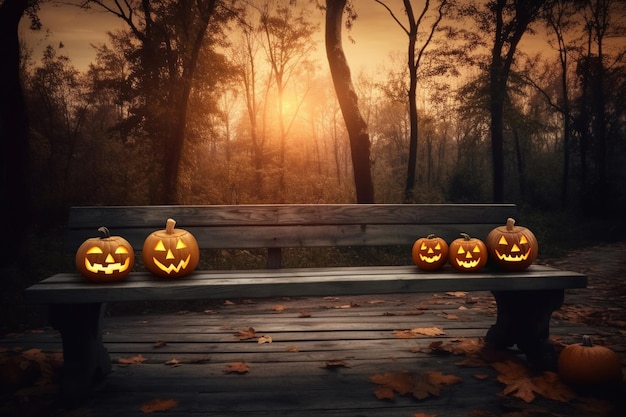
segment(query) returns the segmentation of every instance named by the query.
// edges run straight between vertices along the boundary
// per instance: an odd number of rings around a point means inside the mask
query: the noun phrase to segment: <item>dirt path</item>
[[[557,259],[548,259],[541,262],[547,265],[580,272],[587,274],[589,281],[588,288],[568,291],[562,309],[554,314],[554,318],[588,325],[596,329],[601,342],[621,353],[626,354],[626,242],[584,248],[571,252],[565,257]]]

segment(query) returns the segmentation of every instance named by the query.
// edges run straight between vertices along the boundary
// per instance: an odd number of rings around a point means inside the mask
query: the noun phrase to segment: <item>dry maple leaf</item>
[[[245,362],[232,362],[227,364],[228,366],[227,368],[223,370],[223,373],[229,374],[232,373],[244,374],[250,371],[250,366]]]
[[[521,363],[512,361],[492,363],[492,367],[498,371],[497,380],[505,385],[502,394],[506,396],[512,395],[514,397],[519,398],[528,403],[532,402],[538,394],[545,398],[563,402],[567,402],[577,397],[570,388],[562,382],[556,373],[552,372],[545,372],[539,375],[533,375],[528,368]]]
[[[258,344],[272,343],[272,337],[270,336],[265,335],[258,338]]]
[[[256,332],[254,328],[252,327],[247,328],[249,329],[244,329],[237,331],[239,332],[235,335],[238,339],[242,340],[246,340],[256,338]]]
[[[432,336],[445,335],[446,333],[441,328],[437,327],[431,327],[429,328],[416,328],[408,330],[397,330],[393,331],[397,338],[403,339],[410,338],[415,338],[423,336]]]
[[[178,406],[178,402],[173,399],[155,399],[142,404],[140,408],[141,412],[146,414],[163,411],[167,411]]]
[[[142,363],[145,361],[145,358],[140,354],[137,355],[129,358],[119,358],[118,361],[119,364],[126,365]]]
[[[404,395],[410,394],[415,398],[419,400],[423,400],[431,396],[439,396],[441,387],[454,384],[461,382],[461,378],[453,375],[447,375],[437,371],[429,372],[422,375],[414,374],[406,371],[398,373],[389,373],[372,375],[369,381],[382,386],[374,391],[377,399],[395,399],[395,394]]]
[[[178,360],[175,358],[173,358],[165,362],[165,364],[173,367],[177,367],[182,366],[182,363]]]

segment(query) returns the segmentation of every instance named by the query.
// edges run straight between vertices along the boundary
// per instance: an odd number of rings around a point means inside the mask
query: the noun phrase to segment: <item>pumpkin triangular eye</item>
[[[499,244],[502,245],[508,245],[508,243],[505,237],[503,236],[502,235],[499,241]]]
[[[187,247],[187,245],[180,239],[178,239],[176,247],[176,249],[183,249]]]
[[[129,253],[126,247],[122,246],[120,246],[115,250],[115,254],[127,254]]]
[[[473,250],[474,253],[480,253],[481,251],[481,249],[477,246],[475,246]]]
[[[458,252],[458,254],[462,254],[466,252],[465,251],[463,247],[461,247],[463,246],[459,247]]]
[[[155,247],[155,251],[166,251],[165,247],[162,241],[163,240],[159,240],[159,241]]]
[[[441,246],[440,243],[437,243],[435,247],[436,250],[441,250]]]
[[[423,251],[427,249],[427,247],[425,243],[422,243],[420,250],[421,250]]]
[[[86,254],[102,254],[103,252],[101,248],[99,247],[95,246],[87,250]]]
[[[524,236],[526,235],[522,235],[520,239],[520,244],[528,244],[528,241],[526,237]]]

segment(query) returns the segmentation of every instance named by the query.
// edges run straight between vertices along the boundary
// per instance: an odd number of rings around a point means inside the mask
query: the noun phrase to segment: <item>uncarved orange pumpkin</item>
[[[592,344],[591,337],[584,335],[581,343],[566,346],[561,352],[558,359],[558,370],[560,375],[563,380],[569,383],[579,385],[598,385],[622,381],[622,370],[620,358],[616,353],[607,347]]]
[[[129,242],[120,236],[111,236],[108,228],[101,226],[98,230],[102,235],[102,237],[89,238],[81,244],[76,253],[75,260],[76,268],[81,275],[88,280],[94,282],[114,282],[122,280],[129,274],[133,267],[135,258],[133,249]]]
[[[437,270],[442,268],[448,260],[448,243],[443,239],[432,234],[425,237],[423,237],[416,240],[412,248],[412,258],[416,266],[422,270],[431,271]]]
[[[158,230],[152,233],[145,239],[142,251],[142,257],[145,267],[152,273],[160,277],[169,278],[177,278],[185,276],[194,271],[198,264],[199,260],[199,249],[198,244],[194,236],[186,230],[174,228],[176,224],[175,220],[170,218],[166,222],[166,228],[163,230]]]

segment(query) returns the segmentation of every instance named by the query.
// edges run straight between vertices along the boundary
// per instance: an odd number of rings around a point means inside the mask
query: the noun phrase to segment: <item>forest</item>
[[[626,10],[623,0],[421,0],[370,0],[389,27],[406,33],[406,42],[391,56],[372,57],[381,63],[376,72],[350,71],[333,74],[328,37],[339,13],[338,44],[351,42],[351,27],[358,24],[363,1],[183,0],[132,1],[84,0],[76,3],[76,13],[88,10],[112,14],[122,20],[125,28],[107,33],[108,41],[94,46],[97,56],[85,71],[77,69],[60,45],[48,45],[40,56],[19,38],[17,24],[27,19],[33,31],[45,25],[38,17],[39,0],[4,0],[0,1],[2,104],[2,196],[10,196],[2,211],[12,235],[20,235],[24,224],[31,224],[31,234],[42,228],[61,227],[70,205],[318,203],[374,202],[378,203],[513,202],[538,217],[619,220],[626,204]],[[348,116],[339,99],[338,80],[346,81],[359,100],[351,115],[361,122],[359,138],[350,132]],[[524,50],[522,40],[537,33],[543,36],[544,50]],[[607,227],[606,236],[620,228]]]

